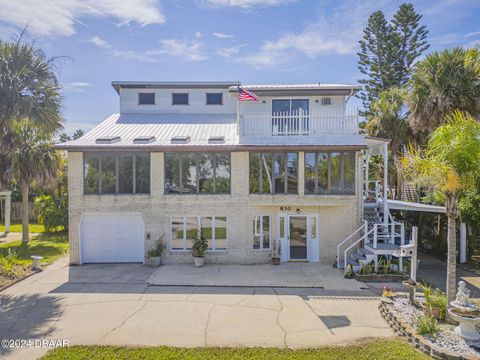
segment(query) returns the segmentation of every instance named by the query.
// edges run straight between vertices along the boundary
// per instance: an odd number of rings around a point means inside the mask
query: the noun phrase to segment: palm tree
[[[413,131],[431,131],[440,125],[444,123],[446,116],[457,110],[462,111],[477,117],[480,113],[480,50],[475,48],[467,50],[457,47],[452,49],[447,49],[440,52],[434,52],[416,64],[409,85],[411,89],[408,102],[410,112],[409,121]]]
[[[24,119],[14,123],[10,131],[7,136],[11,146],[10,150],[6,155],[6,161],[7,165],[5,173],[5,177],[9,180],[15,179],[20,186],[22,199],[22,243],[28,243],[29,239],[29,207],[28,203],[29,189],[32,183],[46,183],[55,177],[58,157],[56,152],[52,148],[51,135],[47,134],[36,126],[32,120],[28,119]]]
[[[61,104],[60,87],[55,72],[56,58],[47,59],[41,50],[22,42],[25,29],[16,42],[10,42],[0,41],[0,187],[13,179],[6,174],[20,174],[22,169],[13,170],[18,165],[9,162],[14,156],[28,150],[28,148],[15,148],[22,140],[21,135],[14,133],[25,119],[29,119],[29,127],[36,128],[34,137],[41,132],[52,135],[58,132],[62,127]],[[23,191],[28,191],[29,184],[22,183],[33,177],[27,176],[14,179],[22,185]],[[23,240],[28,242],[28,227],[23,226]],[[28,194],[22,194],[22,198],[27,198]],[[38,154],[33,153],[31,158],[35,158]],[[34,162],[34,166],[42,166]],[[26,169],[27,164],[21,166]]]
[[[38,127],[52,133],[56,132],[62,128],[60,87],[55,72],[55,58],[47,59],[42,51],[22,42],[23,31],[17,42],[8,42],[0,41],[0,130],[0,135],[8,130],[13,121],[28,118]]]
[[[446,215],[448,219],[448,231],[447,240],[448,244],[447,269],[447,279],[446,288],[449,301],[453,300],[455,296],[456,268],[456,220],[459,214],[458,209],[459,200],[464,197],[466,192],[473,189],[480,174],[480,123],[469,115],[456,110],[446,118],[446,123],[435,129],[429,137],[426,148],[422,150],[411,149],[409,155],[403,158],[402,162],[405,172],[411,180],[416,179],[420,185],[428,187],[433,191],[441,193],[445,197]]]

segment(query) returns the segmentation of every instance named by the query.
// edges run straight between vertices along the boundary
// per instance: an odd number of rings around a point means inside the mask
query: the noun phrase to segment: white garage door
[[[144,224],[142,215],[135,213],[91,213],[89,214],[83,214],[80,226],[80,237],[81,263],[101,263],[124,262],[144,262]]]

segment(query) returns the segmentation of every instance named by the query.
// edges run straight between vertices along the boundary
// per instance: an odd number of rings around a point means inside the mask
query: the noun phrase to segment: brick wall
[[[361,195],[353,196],[303,196],[304,190],[303,176],[304,162],[303,152],[299,153],[299,195],[249,195],[249,152],[232,152],[231,157],[231,195],[164,195],[164,154],[159,152],[151,152],[151,195],[83,195],[83,154],[79,152],[68,152],[69,184],[69,215],[70,263],[79,264],[79,246],[81,214],[91,212],[138,212],[143,214],[146,234],[150,234],[150,239],[156,239],[163,234],[169,242],[170,218],[174,216],[227,216],[227,251],[208,253],[205,262],[218,263],[237,263],[244,264],[269,262],[271,254],[269,250],[261,251],[253,249],[252,223],[256,215],[272,215],[272,237],[277,237],[277,216],[281,206],[290,206],[293,210],[282,214],[295,213],[296,209],[300,209],[301,213],[318,214],[320,222],[318,228],[320,243],[320,261],[329,264],[334,262],[336,254],[336,245],[360,225],[361,217]],[[162,261],[167,262],[192,263],[191,253],[180,253],[167,250]],[[148,249],[150,240],[146,241],[145,249]]]

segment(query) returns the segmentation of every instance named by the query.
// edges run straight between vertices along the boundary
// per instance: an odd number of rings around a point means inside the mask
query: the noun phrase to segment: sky
[[[78,128],[89,130],[111,114],[118,112],[118,96],[111,86],[112,80],[184,81],[240,81],[245,84],[276,83],[343,83],[356,84],[361,75],[357,68],[358,41],[371,13],[380,9],[389,20],[403,1],[381,0],[110,0],[0,0],[0,40],[13,40],[28,23],[25,41],[34,42],[49,57],[58,56],[57,70],[63,89],[65,128],[69,134]],[[419,13],[423,15],[422,22],[429,30],[429,52],[455,46],[472,46],[480,43],[480,0],[422,0],[412,2]],[[354,99],[348,103],[350,107],[361,107],[360,100]]]

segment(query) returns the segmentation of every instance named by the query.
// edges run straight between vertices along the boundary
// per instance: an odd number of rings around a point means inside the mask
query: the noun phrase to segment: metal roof
[[[357,85],[322,83],[314,83],[312,84],[253,84],[241,85],[241,88],[252,91],[261,96],[280,96],[288,94],[288,95],[307,96],[330,95],[339,95],[350,96],[361,90],[361,87]],[[237,92],[237,85],[229,87],[230,94]]]
[[[201,88],[205,89],[212,88],[228,88],[232,86],[236,86],[241,83],[238,81],[199,81],[195,82],[187,81],[112,81],[112,85],[118,94],[120,88],[139,88],[162,89]]]
[[[256,136],[239,138],[237,134],[236,114],[199,114],[177,113],[125,113],[112,115],[79,139],[56,145],[56,148],[69,150],[94,149],[110,149],[114,150],[125,149],[173,149],[184,150],[202,147],[214,148],[237,149],[270,148],[274,149],[293,147],[302,148],[367,148],[365,136],[361,134],[326,134],[319,136],[299,136],[293,137],[283,136]],[[120,140],[106,144],[96,140],[120,137]],[[180,137],[190,137],[190,142],[177,142],[171,140]],[[150,138],[150,142],[134,141],[140,138]],[[212,138],[225,138],[222,142],[211,141]]]

